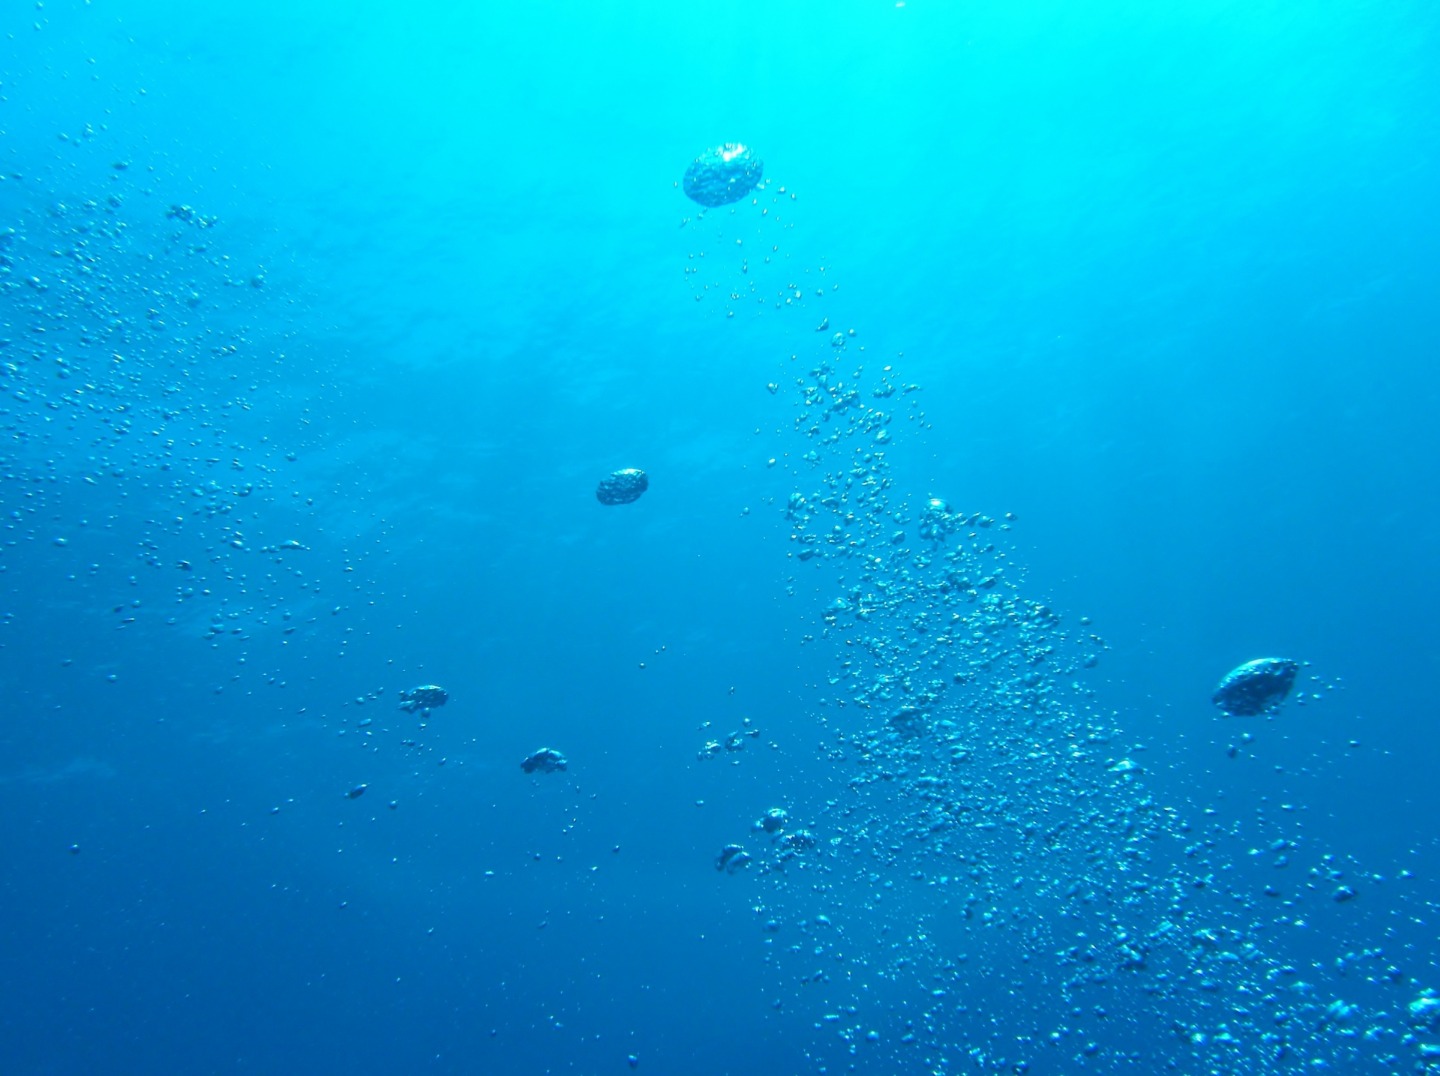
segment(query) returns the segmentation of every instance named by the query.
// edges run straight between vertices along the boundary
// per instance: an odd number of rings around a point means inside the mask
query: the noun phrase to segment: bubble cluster
[[[715,296],[726,312],[810,308],[765,386],[790,445],[773,459],[792,596],[813,587],[823,596],[800,641],[825,656],[813,712],[822,777],[765,788],[754,764],[762,732],[749,717],[679,749],[746,778],[749,800],[713,861],[719,885],[754,911],[774,1004],[810,1042],[816,1071],[1108,1071],[1251,1072],[1440,1070],[1440,1001],[1426,983],[1434,956],[1390,939],[1435,912],[1406,876],[1384,877],[1324,848],[1307,833],[1308,805],[1267,798],[1253,809],[1232,807],[1207,787],[1176,804],[1152,789],[1146,745],[1127,735],[1088,677],[1107,649],[1091,624],[1031,596],[1008,543],[1015,517],[954,490],[905,490],[892,464],[930,429],[920,385],[867,353],[862,332],[816,309],[835,291],[824,266],[798,266],[783,248],[795,196],[735,156],[699,200],[713,210],[693,222],[686,276],[697,300]],[[313,651],[346,660],[354,634],[345,601],[376,583],[364,567],[384,544],[385,523],[360,536],[334,533],[335,480],[310,462],[323,424],[308,394],[328,377],[316,364],[296,371],[283,317],[270,271],[241,255],[223,213],[155,195],[141,169],[119,162],[95,188],[77,197],[9,175],[0,239],[0,524],[0,570],[14,595],[0,625],[22,633],[56,610],[163,641],[172,632],[233,662],[233,682],[279,690]],[[424,682],[383,707],[384,687],[350,688],[322,714],[300,712],[368,753],[394,743],[409,757],[432,752],[430,720],[450,693]],[[1266,658],[1231,672],[1215,695],[1227,713],[1266,714],[1290,693],[1298,666]],[[605,505],[633,503],[649,486],[644,472],[629,467],[602,478],[594,494]],[[347,774],[323,793],[368,811],[372,783]],[[547,746],[519,762],[526,775],[567,771],[567,757]],[[127,670],[97,655],[89,672],[112,684]],[[381,801],[397,806],[382,778],[372,779]]]
[[[206,639],[214,646],[251,641],[258,634],[290,636],[318,620],[320,596],[336,582],[326,564],[309,557],[316,492],[297,461],[315,444],[305,377],[291,377],[290,341],[261,267],[229,253],[224,219],[189,206],[158,204],[137,172],[118,162],[97,192],[70,197],[56,192],[45,177],[14,177],[0,242],[0,476],[6,508],[0,570],[22,563],[31,576],[53,576],[68,598],[90,608],[110,607],[117,629],[152,623]],[[35,551],[42,542],[54,552],[47,559]]]
[[[721,303],[726,320],[748,311],[756,316],[775,310],[800,310],[820,300],[838,287],[827,279],[827,267],[823,264],[813,267],[796,260],[787,240],[793,228],[791,213],[798,199],[794,191],[785,186],[762,182],[736,202],[680,219],[687,247],[683,276],[695,303]],[[829,323],[823,319],[817,332],[824,332]]]
[[[1353,945],[1366,923],[1344,917],[1387,880],[1310,845],[1293,805],[1241,817],[1208,805],[1169,806],[1148,789],[1143,744],[1129,742],[1086,679],[1107,648],[1087,618],[1069,616],[1027,594],[1007,542],[1015,517],[960,505],[945,491],[921,495],[898,488],[891,458],[928,425],[917,386],[888,364],[866,364],[854,330],[831,332],[827,316],[788,362],[805,373],[768,382],[767,391],[793,408],[792,492],[780,499],[792,560],[828,597],[802,643],[829,648],[832,666],[816,708],[829,787],[822,801],[790,794],[791,809],[768,809],[752,829],[768,847],[725,846],[715,869],[746,876],[783,1007],[810,1015],[816,1071],[1173,1071],[1198,1072],[1383,1071],[1432,1063],[1416,1027],[1433,1032],[1431,997],[1403,960],[1379,947]],[[1316,920],[1335,938],[1331,960],[1317,962],[1289,940],[1310,935]],[[1273,705],[1289,663],[1267,678],[1239,676],[1240,685]],[[701,758],[737,749],[712,739]],[[804,828],[791,828],[795,809],[813,818]]]

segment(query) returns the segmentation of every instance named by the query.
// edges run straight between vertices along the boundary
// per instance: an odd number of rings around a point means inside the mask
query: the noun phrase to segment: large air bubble
[[[1274,658],[1262,658],[1247,662],[1230,671],[1221,681],[1212,697],[1214,704],[1229,714],[1240,716],[1255,716],[1272,711],[1282,703],[1292,689],[1299,667],[1298,663],[1290,659]]]
[[[738,143],[726,143],[718,147],[705,151],[692,162],[683,178],[684,193],[695,202],[707,207],[716,207],[737,202],[749,194],[761,181],[763,174],[763,162],[745,145]]]

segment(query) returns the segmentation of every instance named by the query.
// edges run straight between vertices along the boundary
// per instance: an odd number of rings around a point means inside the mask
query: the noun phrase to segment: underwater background
[[[1389,1072],[1440,1066],[1436,608],[1440,606],[1440,9],[1429,3],[816,2],[695,5],[14,0],[0,18],[0,1072],[529,1073]],[[1258,716],[1227,716],[1210,701],[1222,675],[1262,656],[1302,662],[1291,697]],[[725,142],[751,147],[764,180],[733,202],[706,207],[685,196],[686,168]],[[596,485],[622,468],[643,468],[649,488],[629,504],[601,504]],[[401,694],[432,684],[446,693],[433,709]],[[543,747],[566,765],[521,769]]]

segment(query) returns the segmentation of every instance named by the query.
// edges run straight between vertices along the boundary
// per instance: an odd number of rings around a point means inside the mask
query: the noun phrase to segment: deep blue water
[[[0,13],[0,688],[0,1072],[543,1073],[1375,1072],[1420,1070],[1440,1036],[1436,791],[1440,570],[1440,11],[1425,3],[1235,4],[841,2],[757,5],[194,3],[49,0]],[[1244,660],[1275,654],[1306,662],[1294,694],[1271,716],[1227,718],[1209,702],[1219,677]],[[679,186],[696,155],[736,140],[765,160],[764,184],[737,203],[702,210]],[[632,505],[601,506],[595,484],[621,467],[644,467],[651,487]],[[426,721],[398,707],[401,691],[434,682],[450,696]],[[564,772],[525,775],[519,761],[545,745],[566,754]],[[790,816],[778,835],[755,825],[774,806]],[[750,865],[715,870],[732,843]]]

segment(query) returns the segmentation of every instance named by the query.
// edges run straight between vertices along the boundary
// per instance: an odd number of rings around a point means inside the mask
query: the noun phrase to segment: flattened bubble
[[[763,162],[746,146],[740,143],[726,143],[702,153],[688,167],[682,181],[684,193],[695,202],[707,207],[716,207],[740,201],[755,188],[763,176]]]
[[[412,713],[422,710],[427,711],[444,705],[448,700],[448,693],[442,688],[436,685],[422,685],[411,689],[401,690],[399,708]]]
[[[770,834],[780,833],[788,823],[788,813],[782,808],[775,807],[768,809],[765,813],[755,824],[754,828],[758,829]]]
[[[604,505],[619,505],[635,502],[648,488],[648,478],[643,470],[636,468],[624,468],[613,472],[601,480],[596,491],[597,500]]]
[[[564,755],[559,751],[548,748],[541,748],[523,760],[520,764],[525,773],[529,774],[537,772],[548,773],[563,771],[567,768],[568,762]]]
[[[1260,658],[1245,663],[1225,674],[1212,697],[1213,703],[1228,714],[1239,716],[1256,716],[1273,710],[1283,702],[1292,688],[1299,669],[1299,663],[1290,659],[1272,658]]]
[[[715,870],[732,875],[748,866],[751,860],[750,856],[741,845],[730,844],[725,846],[715,860]]]
[[[1426,1028],[1440,1028],[1440,999],[1432,988],[1423,989],[1417,998],[1408,1005],[1408,1010],[1411,1022],[1418,1026]]]
[[[783,834],[777,842],[783,856],[789,856],[816,848],[818,842],[814,835],[808,830],[802,829],[791,833]]]

